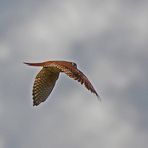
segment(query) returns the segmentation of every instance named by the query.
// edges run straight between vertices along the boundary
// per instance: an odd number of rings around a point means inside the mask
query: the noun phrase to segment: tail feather
[[[43,66],[45,64],[41,63],[30,63],[24,62],[24,64],[26,64],[30,66]]]

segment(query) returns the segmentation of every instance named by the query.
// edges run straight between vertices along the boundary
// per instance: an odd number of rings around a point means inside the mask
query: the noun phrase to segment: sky
[[[61,147],[68,148],[99,148],[113,148],[117,147],[124,148],[138,147],[147,148],[148,144],[148,83],[148,41],[148,18],[148,1],[144,0],[139,1],[135,0],[75,0],[15,0],[0,1],[0,65],[1,69],[0,76],[0,148],[23,148],[30,147],[34,148],[47,147],[57,148]],[[60,77],[53,91],[47,100],[43,103],[36,107],[32,107],[32,87],[34,79],[40,68],[30,67],[23,64],[23,62],[41,62],[47,60],[64,60],[76,62],[79,69],[83,71],[91,81],[101,98],[101,103],[97,100],[96,96],[92,94],[79,84],[66,76],[65,74],[60,74]]]

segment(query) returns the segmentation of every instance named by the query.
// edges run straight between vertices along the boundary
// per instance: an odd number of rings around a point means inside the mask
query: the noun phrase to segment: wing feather
[[[34,82],[33,89],[33,93],[32,91],[33,97],[33,106],[36,106],[40,104],[40,103],[45,101],[50,94],[54,87],[57,79],[58,79],[59,73],[55,73],[51,72],[49,68],[45,68],[45,66],[37,75]]]
[[[62,62],[62,64],[58,63],[59,64],[53,63],[49,66],[51,66],[55,67],[59,69],[71,78],[75,80],[76,80],[82,84],[84,84],[85,87],[97,96],[98,99],[100,99],[100,97],[89,80],[88,79],[80,70],[75,67],[72,66],[66,63],[63,64]]]

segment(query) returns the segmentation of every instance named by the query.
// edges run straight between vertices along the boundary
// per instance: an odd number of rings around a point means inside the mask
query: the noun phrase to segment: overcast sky
[[[148,144],[148,46],[148,1],[144,0],[61,0],[6,0],[0,2],[0,65],[1,69],[0,74],[0,148],[61,148],[126,148],[147,148]],[[36,107],[32,107],[32,87],[34,78],[40,68],[29,67],[23,64],[23,61],[30,62],[39,62],[47,60],[67,60],[76,62],[79,69],[83,71],[88,77],[102,98],[100,103],[95,96],[89,92],[82,86],[65,75],[61,74],[57,84],[47,101]]]

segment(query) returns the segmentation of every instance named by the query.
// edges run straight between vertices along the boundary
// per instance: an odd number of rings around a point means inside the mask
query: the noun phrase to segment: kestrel
[[[78,69],[77,70],[77,66],[75,63],[66,61],[45,61],[47,62],[37,63],[29,63],[23,62],[26,64],[32,66],[39,66],[43,67],[39,73],[37,75],[34,82],[32,96],[33,94],[33,106],[37,106],[42,102],[43,102],[47,99],[54,87],[57,80],[59,76],[60,72],[63,72],[71,78],[72,78],[75,80],[76,80],[82,84],[84,84],[86,88],[96,95],[99,99],[100,98],[98,94],[94,88],[91,83],[85,75]]]

